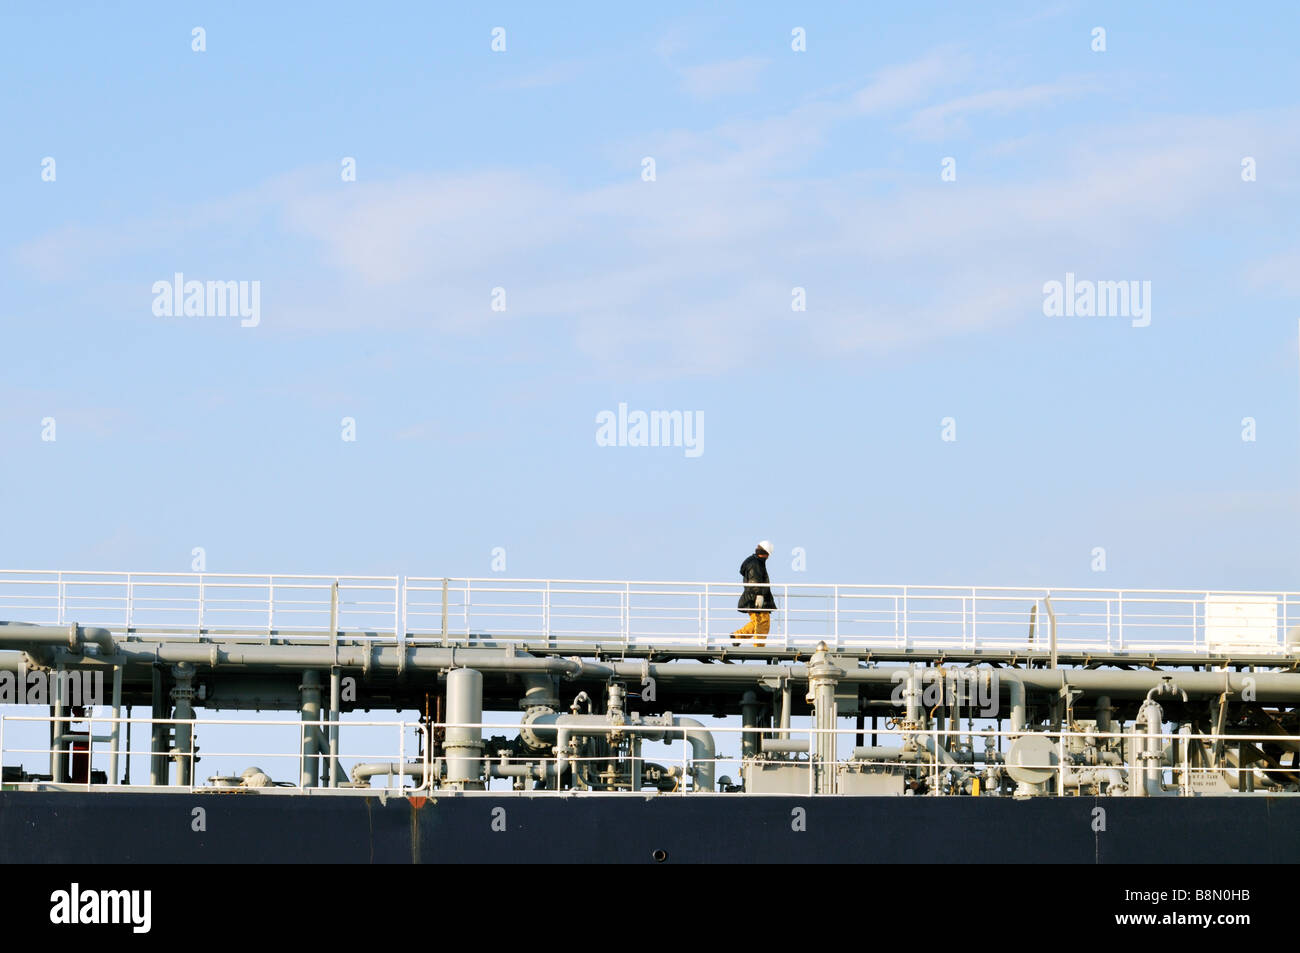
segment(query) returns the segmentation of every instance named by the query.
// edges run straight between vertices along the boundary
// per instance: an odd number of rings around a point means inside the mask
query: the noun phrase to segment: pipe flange
[[[532,706],[525,711],[519,736],[522,743],[531,750],[546,750],[551,747],[549,742],[544,742],[533,729],[532,725],[535,720],[546,715],[554,714],[555,710],[547,706]]]

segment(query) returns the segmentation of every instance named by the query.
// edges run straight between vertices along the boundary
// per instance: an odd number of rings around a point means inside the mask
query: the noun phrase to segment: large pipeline
[[[664,684],[686,679],[697,685],[751,685],[783,678],[805,683],[810,676],[806,664],[759,665],[700,662],[596,662],[552,656],[540,657],[505,649],[383,645],[253,645],[232,641],[200,643],[115,641],[109,630],[72,626],[42,626],[0,623],[0,644],[22,649],[62,645],[75,651],[91,642],[130,665],[191,663],[213,669],[225,665],[270,669],[328,669],[335,665],[349,670],[444,670],[467,666],[481,671],[556,675],[566,678],[608,679],[615,677],[637,682],[647,675]],[[1148,670],[1036,669],[976,668],[982,678],[996,674],[1000,682],[1045,692],[1056,692],[1067,686],[1095,695],[1142,700],[1150,689],[1167,678],[1176,677],[1180,688],[1192,697],[1217,697],[1225,692],[1236,695],[1251,690],[1259,702],[1288,702],[1300,699],[1300,672],[1200,672]],[[841,683],[887,685],[907,678],[908,666],[849,668],[837,679]]]

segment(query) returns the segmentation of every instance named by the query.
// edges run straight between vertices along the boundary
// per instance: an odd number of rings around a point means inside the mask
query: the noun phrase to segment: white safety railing
[[[65,787],[101,790],[108,787],[150,785],[155,756],[163,760],[157,790],[176,790],[185,773],[191,781],[181,789],[194,790],[240,788],[240,777],[254,766],[266,775],[265,788],[303,790],[307,787],[347,790],[352,766],[377,763],[403,767],[394,773],[374,772],[376,780],[363,790],[391,790],[409,794],[426,790],[430,784],[428,728],[424,723],[396,720],[305,721],[298,718],[257,719],[113,717],[111,713],[95,715],[92,708],[88,714],[67,715],[0,713],[0,763]],[[340,749],[335,785],[329,779],[330,752],[326,738],[334,725],[347,740],[347,750]],[[170,734],[183,725],[189,727],[190,744],[180,749]],[[168,738],[155,753],[151,740],[154,726],[159,726]],[[320,744],[313,747],[309,731],[319,732]],[[414,784],[404,782],[404,775],[412,776]]]
[[[273,635],[282,632],[327,637],[333,619],[340,631],[382,634],[390,639],[400,628],[400,583],[398,577],[222,574],[200,573],[42,572],[0,571],[0,620],[45,624],[77,623],[105,627],[121,633],[197,636],[213,634]]]
[[[803,651],[824,640],[835,651],[882,649],[945,649],[1078,652],[1186,652],[1231,655],[1288,653],[1300,649],[1300,593],[776,583],[771,587],[778,603],[767,635],[744,640],[731,634],[747,621],[736,607],[741,583],[414,577],[56,572],[0,571],[0,620],[50,624],[77,622],[138,636],[195,637],[238,636],[326,639],[333,630],[361,640],[405,638],[449,644],[519,643],[532,648],[561,650],[574,646],[721,650],[733,645]]]
[[[1015,769],[1038,771],[1037,794],[1074,795],[1082,786],[1135,797],[1139,785],[1150,795],[1229,794],[1279,786],[1295,791],[1300,769],[1276,763],[1235,764],[1237,747],[1259,745],[1295,750],[1300,736],[1123,730],[1022,730],[965,727],[779,727],[627,725],[582,725],[581,737],[588,741],[649,733],[637,755],[627,748],[605,752],[577,745],[514,756],[501,752],[459,750],[482,780],[465,788],[500,793],[514,789],[534,793],[640,794],[649,789],[676,795],[703,793],[945,795],[1012,793],[1017,783],[1002,773],[1018,739],[1041,738],[1049,743],[1014,759]],[[328,785],[328,751],[307,752],[303,726],[328,730],[332,722],[208,718],[166,719],[4,714],[0,716],[0,761],[20,760],[32,775],[63,790],[105,790],[130,784],[133,790],[149,784],[149,740],[153,726],[189,726],[193,732],[190,750],[167,752],[168,769],[151,791],[227,790],[246,766],[257,765],[279,780],[246,790],[324,790]],[[430,735],[454,728],[514,734],[528,726],[523,722],[343,721],[350,745],[339,754],[342,768],[370,765],[363,782],[334,787],[335,794],[391,792],[413,797],[447,789],[443,769],[446,752],[429,746]],[[143,744],[130,749],[131,763],[137,765],[134,782],[112,771],[107,733],[114,724],[134,726]],[[761,753],[764,739],[779,739],[787,752],[740,756],[744,737]],[[894,780],[869,789],[853,782],[864,770],[891,776]],[[701,757],[690,736],[708,735],[713,757]],[[57,783],[45,769],[53,752],[64,761]],[[54,748],[36,741],[47,739],[51,723],[58,724],[60,740]],[[178,763],[188,759],[191,783],[179,785]],[[1118,757],[1098,763],[1091,754],[1098,744]],[[224,747],[221,730],[241,733],[234,747]],[[358,741],[367,729],[380,732],[387,742]],[[304,783],[311,760],[317,761],[314,783]],[[700,787],[707,773],[713,784]]]
[[[1040,772],[1034,795],[1077,796],[1082,788],[1097,792],[1098,776],[1109,772],[1121,785],[1112,791],[1109,777],[1103,776],[1100,789],[1108,795],[1145,796],[1213,794],[1224,795],[1276,786],[1293,792],[1300,778],[1300,768],[1261,763],[1238,767],[1223,756],[1241,745],[1275,745],[1290,749],[1300,744],[1300,737],[1274,734],[1224,734],[1163,731],[1035,730],[952,728],[751,727],[710,725],[706,733],[715,738],[715,757],[699,758],[687,736],[701,731],[689,726],[652,727],[666,736],[657,747],[647,742],[642,754],[565,752],[563,759],[548,751],[522,757],[485,755],[477,760],[487,789],[498,793],[513,789],[532,793],[638,795],[657,786],[645,777],[660,777],[659,791],[666,794],[732,793],[834,795],[853,794],[946,796],[1015,793],[1016,779],[1003,776],[1008,754],[1018,739],[1041,738],[1050,742],[1043,757],[1017,755],[1014,767]],[[741,757],[741,737],[748,735],[761,750],[763,738],[802,744],[799,752]],[[851,782],[864,769],[893,775],[897,783],[866,789]],[[584,725],[581,733],[588,739],[629,734],[628,724]],[[481,723],[438,723],[434,727],[519,730],[525,724]],[[546,766],[545,776],[509,777],[497,769]],[[1099,744],[1120,758],[1095,763],[1083,751]],[[603,789],[592,781],[608,770],[623,780],[619,789]],[[785,772],[775,784],[751,783],[746,773]],[[700,788],[699,780],[707,766],[714,780],[712,789]],[[643,782],[639,789],[628,786],[634,765]],[[1218,742],[1222,749],[1217,765],[1207,763]],[[1161,753],[1152,761],[1139,756],[1146,749]],[[556,769],[562,765],[566,772],[563,785],[557,780]],[[893,756],[876,757],[874,751],[893,751]],[[946,751],[942,759],[931,756],[929,751]],[[818,758],[823,746],[829,757]],[[574,783],[585,772],[588,780]]]

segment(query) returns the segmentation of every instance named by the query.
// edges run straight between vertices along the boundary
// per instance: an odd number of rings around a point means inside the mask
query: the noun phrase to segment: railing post
[[[550,617],[551,585],[549,578],[545,584],[543,599],[543,636],[549,648],[554,645],[551,635]]]
[[[268,606],[267,629],[267,635],[269,640],[274,628],[274,576],[268,576]]]
[[[682,776],[679,790],[683,796],[687,793],[686,785],[688,774],[688,756],[689,746],[686,731],[683,727],[681,738],[682,766]]]
[[[126,632],[130,633],[133,627],[133,607],[134,603],[133,594],[133,583],[131,573],[128,573],[126,581],[127,593],[126,620]]]
[[[1279,641],[1280,646],[1284,649],[1286,648],[1286,641],[1289,629],[1288,618],[1289,594],[1285,593],[1281,593],[1282,609],[1282,628],[1281,637]]]
[[[444,577],[442,581],[441,610],[441,641],[443,646],[446,647],[448,636],[448,579]]]
[[[65,601],[66,597],[62,571],[57,571],[57,623],[61,625],[65,623]]]
[[[1062,798],[1065,794],[1065,744],[1064,746],[1065,735],[1064,728],[1058,736],[1058,785],[1057,796]]]
[[[334,664],[338,664],[338,631],[339,621],[338,617],[339,595],[339,584],[337,578],[331,583],[330,606],[330,626],[329,641]]]
[[[978,646],[977,618],[977,593],[975,587],[972,587],[971,594],[971,646]]]
[[[1124,595],[1123,590],[1117,590],[1117,615],[1118,643],[1117,648],[1122,649],[1124,645],[1124,628],[1123,601]]]
[[[1196,607],[1193,603],[1192,610],[1192,648],[1195,649],[1201,644],[1197,637],[1196,614]],[[1210,593],[1206,592],[1202,605],[1208,607],[1209,603]]]
[[[907,647],[909,643],[908,618],[908,588],[905,584],[903,588],[903,647]]]
[[[402,621],[403,615],[402,610],[403,606],[401,580],[401,576],[394,576],[394,603],[393,607],[394,619],[394,643],[398,645],[402,644],[404,635]]]
[[[201,638],[203,634],[204,620],[205,592],[204,576],[200,573],[199,578],[198,613],[198,620],[197,633]]]
[[[791,611],[791,607],[789,595],[789,583],[783,584],[783,596],[786,607],[784,613],[781,613],[781,619],[782,641],[783,647],[788,648],[789,644],[789,626]]]
[[[1189,755],[1190,741],[1192,736],[1190,734],[1181,736],[1182,771],[1182,776],[1181,793],[1185,796],[1190,796],[1191,790],[1190,777],[1189,773],[1190,767],[1190,760]]]
[[[704,595],[704,619],[703,630],[704,646],[707,648],[710,642],[710,584],[706,581]]]
[[[839,584],[835,584],[833,588],[833,605],[834,627],[834,637],[837,650],[841,649],[839,621]]]

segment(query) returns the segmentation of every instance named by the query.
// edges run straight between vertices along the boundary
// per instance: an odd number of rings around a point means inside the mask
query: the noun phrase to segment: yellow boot
[[[756,619],[757,613],[750,612],[750,621],[744,626],[733,633],[733,637],[738,637],[742,639],[748,639],[752,633],[756,631],[757,624]],[[733,638],[733,646],[739,646],[741,643]]]

